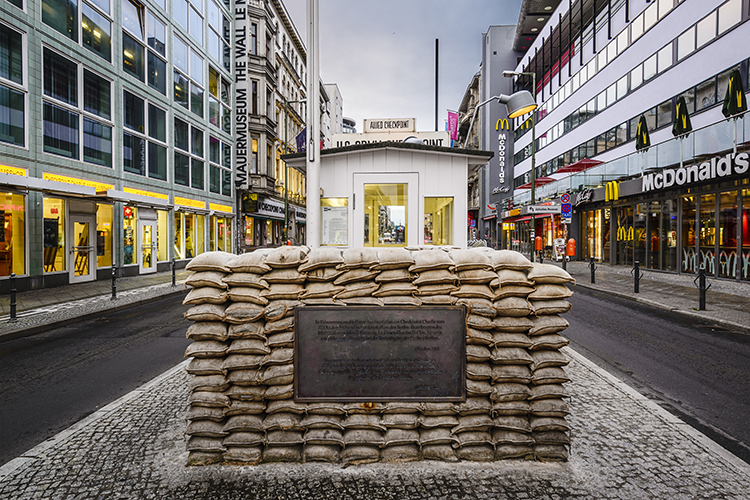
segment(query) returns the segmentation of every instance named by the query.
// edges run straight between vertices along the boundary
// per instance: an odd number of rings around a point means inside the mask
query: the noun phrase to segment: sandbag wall
[[[186,269],[194,271],[185,284],[192,288],[183,303],[192,305],[184,315],[193,322],[186,334],[193,341],[184,355],[193,358],[186,369],[191,375],[187,421],[189,463],[235,462],[239,463],[323,461],[351,464],[378,461],[404,461],[425,459],[489,461],[512,458],[567,460],[570,442],[565,367],[569,360],[558,350],[569,342],[559,334],[569,323],[559,315],[570,310],[568,282],[574,281],[565,271],[553,265],[533,264],[516,251],[481,249],[430,249],[379,248],[353,249],[285,247],[237,255],[210,251],[191,260]],[[352,305],[465,305],[467,309],[466,361],[467,399],[461,403],[295,403],[293,399],[294,309],[298,306],[327,304],[344,307]]]

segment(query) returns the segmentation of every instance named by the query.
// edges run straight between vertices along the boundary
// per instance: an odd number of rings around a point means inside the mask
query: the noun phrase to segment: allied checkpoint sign
[[[295,400],[299,402],[362,402],[417,401],[458,402],[466,399],[465,364],[465,307],[459,306],[410,307],[307,306],[295,309],[295,347],[294,378]]]

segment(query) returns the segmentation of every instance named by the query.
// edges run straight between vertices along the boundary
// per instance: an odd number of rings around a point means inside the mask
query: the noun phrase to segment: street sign
[[[556,213],[560,213],[560,205],[530,205],[525,207],[527,214],[541,214]]]
[[[571,200],[571,198],[569,194],[565,193],[561,195],[560,200],[562,204],[569,204]]]
[[[572,205],[569,203],[563,203],[560,207],[560,212],[564,218],[570,218],[572,214]]]

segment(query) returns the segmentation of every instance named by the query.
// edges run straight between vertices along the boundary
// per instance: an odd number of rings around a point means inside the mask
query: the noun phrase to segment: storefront
[[[750,153],[739,152],[705,158],[699,162],[685,163],[684,167],[665,169],[649,173],[638,179],[612,183],[607,187],[595,189],[587,202],[578,204],[581,221],[582,242],[581,257],[631,267],[636,260],[644,268],[681,273],[695,274],[702,266],[709,276],[750,281]]]
[[[241,243],[244,251],[250,251],[255,248],[277,246],[284,243],[284,228],[285,214],[288,213],[289,227],[288,239],[298,244],[304,244],[304,236],[306,221],[306,210],[290,202],[287,213],[284,200],[260,196],[256,193],[248,193],[243,196],[243,212],[242,223],[244,236]]]
[[[233,246],[233,235],[232,224],[233,218],[231,206],[221,205],[222,204],[209,203],[210,214],[209,219],[209,251],[219,251],[232,252]]]

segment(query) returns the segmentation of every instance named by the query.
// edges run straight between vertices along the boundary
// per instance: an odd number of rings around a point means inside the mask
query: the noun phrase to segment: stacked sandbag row
[[[194,322],[187,334],[194,341],[185,354],[194,357],[187,370],[193,375],[188,414],[188,448],[193,463],[228,461],[255,463],[262,461],[320,461],[360,463],[382,460],[489,460],[520,457],[566,460],[569,443],[564,366],[569,361],[558,350],[568,342],[558,333],[568,325],[559,315],[569,310],[569,275],[555,266],[534,265],[517,252],[482,249],[352,249],[285,247],[235,256],[215,251],[200,255],[187,266],[195,272],[186,283],[193,288],[184,302],[193,305],[185,316]],[[464,305],[467,309],[467,401],[461,404],[430,403],[346,404],[340,403],[296,404],[293,399],[294,308],[309,305],[421,305]]]

